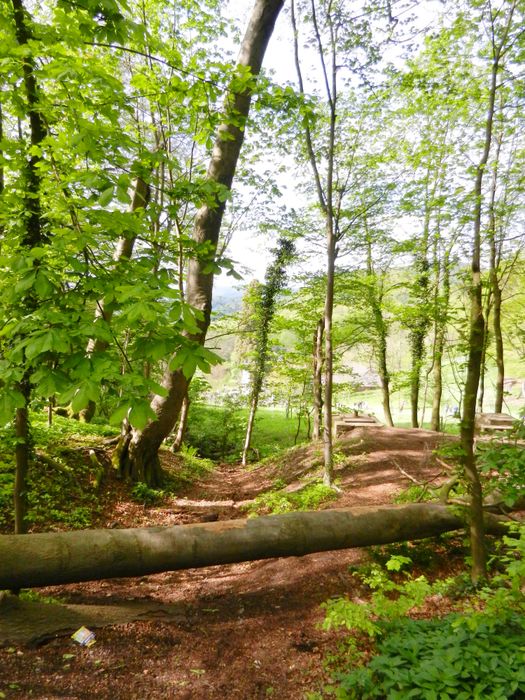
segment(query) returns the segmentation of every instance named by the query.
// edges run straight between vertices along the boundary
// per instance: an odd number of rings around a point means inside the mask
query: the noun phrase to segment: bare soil
[[[29,645],[12,640],[0,650],[0,698],[132,700],[136,699],[247,700],[262,698],[303,699],[307,691],[319,690],[330,676],[328,658],[341,653],[342,633],[323,631],[320,627],[323,617],[322,602],[333,596],[360,598],[367,593],[349,569],[370,556],[362,549],[340,551],[174,572],[132,579],[116,579],[52,587],[39,591],[69,604],[74,619],[61,623],[50,604],[48,618],[66,629],[38,629]],[[246,517],[241,505],[272,486],[280,478],[292,489],[313,476],[321,461],[320,446],[298,447],[278,462],[246,470],[238,466],[224,465],[161,507],[147,508],[129,501],[122,488],[109,502],[99,526],[120,527],[181,524],[206,519],[225,519]],[[336,475],[343,493],[326,507],[338,507],[386,504],[415,481],[437,484],[444,475],[432,452],[443,437],[430,431],[381,428],[360,428],[338,443]],[[69,637],[79,621],[94,630],[97,642],[90,648],[81,647]],[[461,564],[448,556],[441,567],[448,571]],[[2,625],[0,604],[0,639]]]

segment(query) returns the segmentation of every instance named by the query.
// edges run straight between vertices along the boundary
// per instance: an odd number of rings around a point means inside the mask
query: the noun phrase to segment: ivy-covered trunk
[[[201,206],[196,215],[193,232],[193,241],[200,250],[207,248],[208,255],[192,258],[189,263],[187,276],[186,301],[199,312],[198,332],[188,335],[188,342],[197,349],[203,345],[210,322],[213,284],[213,273],[210,269],[216,251],[225,205],[225,190],[230,190],[244,137],[246,121],[249,113],[255,77],[259,74],[266,49],[284,0],[256,0],[241,47],[238,62],[239,69],[225,100],[223,120],[218,128],[217,135],[207,172],[207,180],[218,187],[213,203],[206,203]],[[137,429],[132,430],[127,448],[123,453],[122,472],[134,480],[141,475],[146,484],[155,483],[160,474],[158,451],[164,439],[169,435],[177,421],[192,372],[177,369],[173,371],[168,366],[162,381],[167,396],[154,396],[151,406],[156,415],[156,420],[149,423],[142,431]]]
[[[256,414],[265,377],[268,360],[268,347],[270,328],[274,315],[277,296],[284,288],[286,277],[286,267],[289,262],[294,251],[294,245],[291,240],[281,237],[274,251],[274,258],[267,270],[265,277],[265,283],[255,301],[259,308],[255,313],[256,330],[255,335],[255,357],[252,372],[252,383],[250,395],[250,409],[242,455],[242,465],[246,466],[249,452]]]
[[[25,229],[20,245],[30,250],[48,242],[43,227],[41,201],[41,146],[46,135],[45,123],[39,110],[38,88],[34,68],[34,61],[28,48],[32,37],[27,13],[21,0],[12,0],[14,25],[16,41],[23,51],[21,53],[24,92],[26,101],[27,116],[29,121],[31,149],[27,149],[28,154],[24,170],[25,188]],[[29,417],[28,413],[31,396],[31,384],[28,370],[24,369],[22,377],[18,383],[18,390],[23,399],[23,405],[16,408],[15,429],[17,441],[15,452],[16,465],[14,495],[15,533],[20,534],[26,532],[27,486],[27,477],[32,453]],[[36,301],[30,289],[21,300],[21,304],[28,315],[36,307]]]
[[[433,391],[431,421],[430,430],[438,431],[442,428],[441,413],[441,403],[443,387],[442,367],[445,344],[450,294],[450,250],[446,249],[441,265],[439,260],[437,247],[438,241],[436,240],[435,252],[436,284],[434,318],[434,339],[433,362]],[[440,290],[440,278],[442,278],[442,287]]]
[[[373,319],[373,342],[381,388],[383,413],[385,421],[390,428],[394,426],[390,402],[390,376],[387,363],[387,324],[384,317],[382,305],[383,293],[374,268],[372,242],[367,220],[365,215],[364,221],[367,249],[367,273],[368,277],[366,289]]]

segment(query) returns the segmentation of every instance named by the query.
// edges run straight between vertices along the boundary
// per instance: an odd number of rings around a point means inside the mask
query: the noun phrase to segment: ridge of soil
[[[348,570],[368,558],[365,550],[349,550],[172,572],[131,579],[114,579],[46,588],[39,591],[66,603],[65,610],[80,615],[62,626],[57,621],[51,631],[39,627],[31,646],[19,646],[16,638],[0,651],[0,697],[78,700],[96,698],[107,700],[177,699],[182,700],[255,700],[259,698],[298,699],[327,681],[329,673],[323,658],[335,654],[343,634],[320,630],[323,614],[320,604],[332,596],[362,597],[365,593],[359,580]],[[103,527],[136,527],[179,524],[206,519],[226,519],[246,517],[241,506],[282,479],[292,491],[322,463],[319,444],[294,448],[276,463],[263,464],[247,470],[237,465],[223,465],[179,494],[164,507],[147,508],[124,499],[122,492],[105,510],[99,525]],[[430,431],[387,428],[359,428],[337,443],[336,478],[343,492],[325,508],[387,504],[415,481],[438,484],[444,475],[432,452],[444,437]],[[88,648],[76,645],[69,636],[85,612],[84,624],[95,631],[97,643]],[[53,606],[36,603],[39,615],[54,617]],[[173,466],[174,456],[164,452],[165,467]],[[460,567],[460,563],[447,558],[443,568]],[[0,604],[0,643],[2,636],[2,608]]]

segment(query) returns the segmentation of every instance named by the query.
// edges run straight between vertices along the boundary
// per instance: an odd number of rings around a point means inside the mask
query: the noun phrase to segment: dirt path
[[[134,621],[95,628],[96,644],[88,649],[75,644],[66,633],[32,648],[11,646],[0,650],[0,697],[10,698],[132,700],[136,699],[247,700],[261,698],[304,699],[306,691],[321,687],[327,676],[322,659],[337,648],[337,635],[319,629],[323,616],[320,604],[332,595],[360,596],[360,585],[347,569],[367,556],[362,550],[348,550],[162,574],[135,579],[119,579],[49,588],[43,592],[76,605],[136,607]],[[382,428],[357,431],[337,447],[337,474],[343,493],[330,507],[384,504],[412,483],[407,474],[423,482],[439,478],[441,471],[432,454],[440,436],[432,432]],[[271,487],[278,477],[293,488],[312,465],[320,462],[318,446],[298,448],[278,465],[268,465],[249,471],[226,465],[178,496],[168,507],[147,509],[124,501],[116,502],[104,525],[118,527],[184,523],[210,517],[218,519],[246,516],[239,505]]]

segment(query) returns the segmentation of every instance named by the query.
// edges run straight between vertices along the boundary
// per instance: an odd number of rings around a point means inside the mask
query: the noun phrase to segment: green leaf
[[[22,393],[16,390],[3,390],[0,396],[0,424],[4,424],[13,419],[13,414],[17,408],[23,408],[25,405],[25,399]]]
[[[104,190],[100,195],[98,199],[98,204],[104,208],[109,205],[113,199],[114,191],[113,185]]]
[[[196,355],[192,353],[187,355],[183,363],[182,367],[182,371],[186,379],[190,379],[195,372],[198,363],[198,359]]]
[[[156,420],[156,415],[147,402],[139,402],[132,407],[127,418],[134,429],[143,430],[146,426],[149,420]]]
[[[76,413],[86,407],[87,407],[90,401],[96,402],[99,397],[99,390],[98,385],[91,381],[85,380],[78,386],[71,402],[71,409]]]
[[[128,413],[130,408],[128,404],[123,404],[116,409],[111,415],[108,422],[112,425],[119,425],[126,417],[127,419]]]
[[[54,288],[53,285],[43,271],[39,270],[37,274],[35,279],[34,288],[38,296],[42,299],[49,297],[53,291]]]

